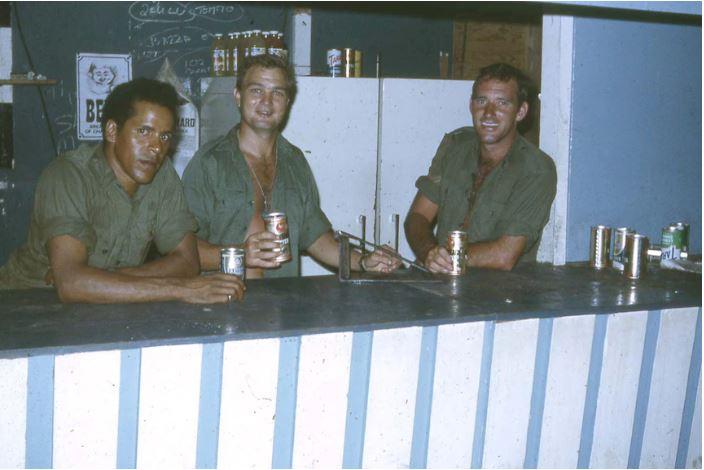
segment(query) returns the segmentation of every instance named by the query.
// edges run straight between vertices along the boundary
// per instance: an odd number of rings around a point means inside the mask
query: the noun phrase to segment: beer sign
[[[102,111],[106,98],[116,85],[129,81],[132,77],[132,60],[130,54],[113,54],[77,53],[76,57],[77,109],[77,131],[79,140],[102,140],[101,123]]]

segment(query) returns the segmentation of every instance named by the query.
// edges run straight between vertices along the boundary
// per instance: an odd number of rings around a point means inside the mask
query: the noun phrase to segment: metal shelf
[[[0,86],[5,85],[35,85],[40,86],[53,85],[57,83],[56,79],[31,80],[27,79],[0,79]]]

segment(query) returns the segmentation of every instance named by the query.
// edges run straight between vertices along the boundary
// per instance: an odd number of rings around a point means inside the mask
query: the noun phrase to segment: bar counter
[[[174,302],[124,305],[61,304],[52,289],[0,292],[0,467],[134,466],[217,467],[243,466],[372,467],[701,467],[701,275],[651,268],[640,280],[629,280],[612,270],[595,271],[580,263],[565,266],[523,265],[510,272],[475,269],[460,278],[434,277],[417,272],[402,272],[386,278],[369,274],[352,282],[341,282],[334,276],[249,281],[244,302],[202,306]]]

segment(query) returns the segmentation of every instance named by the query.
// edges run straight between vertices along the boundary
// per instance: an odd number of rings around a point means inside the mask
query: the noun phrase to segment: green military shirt
[[[12,254],[7,264],[0,269],[0,288],[45,287],[44,277],[49,267],[47,242],[52,238],[63,235],[69,235],[81,241],[88,250],[88,265],[102,269],[112,269],[137,266],[143,263],[153,240],[161,254],[172,252],[188,232],[194,232],[196,228],[195,220],[188,210],[178,176],[170,162],[166,160],[150,184],[140,186],[131,199],[118,182],[104,155],[101,144],[94,146],[83,144],[76,150],[63,155],[55,160],[41,173],[37,186],[27,242]]]
[[[445,135],[437,151],[427,175],[418,178],[416,186],[424,196],[439,206],[437,221],[437,238],[442,245],[449,231],[461,230],[467,217],[467,232],[469,242],[491,241],[505,235],[527,237],[527,244],[520,261],[535,261],[542,230],[549,218],[551,205],[556,193],[556,171],[554,163],[550,157],[519,135],[503,161],[489,173],[475,197],[475,203],[469,214],[469,199],[480,158],[478,137],[472,127],[463,127]]]
[[[229,133],[208,143],[196,153],[184,172],[183,179],[187,202],[198,223],[197,237],[216,245],[232,245],[244,243],[248,227],[254,212],[254,190],[249,170],[245,159],[239,148],[237,125]],[[321,209],[317,187],[311,170],[301,150],[279,135],[277,142],[278,161],[272,196],[272,212],[285,212],[288,222],[292,261],[282,264],[279,269],[264,269],[264,277],[292,277],[300,275],[300,251],[306,249],[331,228],[331,224]]]

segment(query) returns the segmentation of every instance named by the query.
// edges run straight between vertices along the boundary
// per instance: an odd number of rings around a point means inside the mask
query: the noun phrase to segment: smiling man
[[[247,59],[238,76],[234,96],[242,121],[225,135],[207,144],[196,153],[184,172],[183,179],[188,204],[198,223],[198,245],[202,270],[213,270],[218,268],[220,249],[225,246],[242,246],[246,249],[247,278],[291,277],[300,275],[299,253],[304,250],[317,260],[331,267],[338,267],[338,244],[332,234],[330,222],[320,208],[319,195],[312,172],[301,150],[280,135],[296,91],[295,77],[290,66],[276,56],[263,55]],[[262,213],[283,212],[287,217],[292,261],[283,263],[275,261],[277,244],[272,233],[266,231]],[[378,250],[365,256],[352,251],[352,269],[386,272],[396,269],[401,263],[397,258]]]
[[[468,236],[467,257],[468,266],[511,270],[518,261],[535,261],[542,230],[549,218],[550,208],[556,192],[556,170],[552,159],[521,136],[517,125],[526,118],[535,97],[535,92],[529,78],[519,70],[507,64],[497,63],[481,69],[473,85],[470,107],[474,127],[463,127],[445,135],[426,175],[416,181],[417,193],[405,221],[405,231],[409,244],[420,261],[433,272],[447,273],[452,269],[451,259],[445,247],[448,232],[455,230],[465,230]],[[437,235],[432,231],[437,224]]]
[[[137,79],[117,86],[106,100],[102,121],[103,143],[96,145],[82,145],[76,150],[58,157],[43,171],[37,186],[27,242],[11,255],[9,262],[0,269],[0,288],[8,289],[39,287],[54,284],[61,300],[67,302],[133,302],[167,300],[180,300],[195,303],[226,302],[229,297],[241,298],[245,288],[237,277],[222,274],[198,278],[199,262],[195,236],[195,222],[186,205],[181,184],[171,164],[164,164],[170,151],[179,102],[178,96],[171,85],[148,79]],[[145,264],[145,258],[153,241],[163,257]]]

